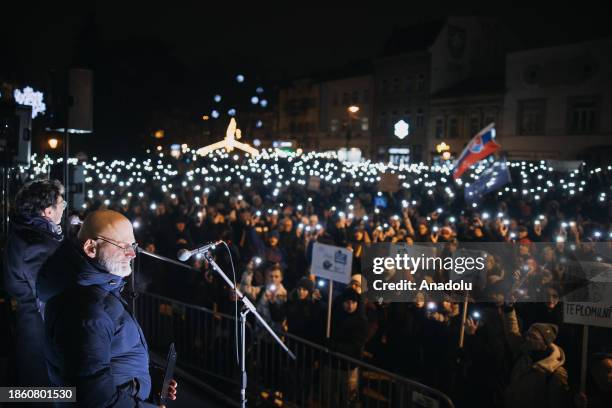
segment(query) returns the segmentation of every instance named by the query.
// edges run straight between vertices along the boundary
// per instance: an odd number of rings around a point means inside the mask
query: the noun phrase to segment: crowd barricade
[[[440,391],[366,363],[335,352],[317,344],[287,333],[279,334],[287,346],[298,358],[293,360],[269,336],[247,324],[247,364],[249,400],[276,406],[295,407],[401,407],[454,408],[452,401]],[[178,355],[177,365],[186,371],[227,394],[232,393],[238,397],[239,379],[239,369],[236,352],[236,320],[234,315],[222,314],[206,308],[185,303],[147,292],[140,292],[136,299],[136,316],[143,330],[151,351],[164,355],[171,341],[175,343]]]

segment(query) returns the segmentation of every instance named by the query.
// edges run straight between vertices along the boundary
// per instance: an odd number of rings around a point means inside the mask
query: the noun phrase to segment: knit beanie
[[[309,292],[313,292],[314,290],[314,284],[312,280],[311,280],[307,277],[303,277],[298,281],[297,286],[299,288],[303,288],[307,290]]]
[[[553,324],[545,323],[535,323],[530,326],[535,330],[541,335],[545,342],[547,346],[554,342],[557,337],[558,331],[558,326]]]

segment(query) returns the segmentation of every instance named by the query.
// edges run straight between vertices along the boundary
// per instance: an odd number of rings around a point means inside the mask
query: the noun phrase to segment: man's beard
[[[132,271],[131,264],[130,262],[125,263],[124,261],[120,260],[115,260],[110,257],[100,257],[97,262],[106,270],[110,273],[117,276],[122,277],[126,277],[130,275]]]

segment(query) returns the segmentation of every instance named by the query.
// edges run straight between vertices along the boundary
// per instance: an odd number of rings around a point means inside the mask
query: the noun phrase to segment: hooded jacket
[[[62,236],[48,219],[37,217],[29,219],[21,217],[15,217],[11,224],[4,259],[4,281],[7,292],[17,300],[16,339],[16,353],[15,357],[18,362],[17,371],[19,385],[30,386],[48,386],[49,382],[44,357],[44,332],[41,314],[44,306],[37,297],[36,290],[36,282],[40,269],[45,262],[57,249],[61,243]]]
[[[549,355],[535,362],[527,350],[519,332],[516,312],[513,310],[504,316],[504,324],[508,343],[515,356],[515,362],[511,371],[510,380],[505,393],[505,405],[509,408],[557,408],[570,407],[572,400],[569,390],[567,372],[563,366],[565,362],[565,355],[562,349],[554,343],[550,344],[551,351]]]
[[[45,311],[46,355],[50,379],[55,386],[76,386],[79,407],[151,407],[155,405],[144,402],[149,396],[151,389],[151,379],[149,373],[148,347],[141,328],[127,308],[127,304],[119,295],[125,283],[120,277],[110,274],[95,262],[85,257],[74,243],[66,241],[42,270],[37,285],[41,298],[47,302]]]

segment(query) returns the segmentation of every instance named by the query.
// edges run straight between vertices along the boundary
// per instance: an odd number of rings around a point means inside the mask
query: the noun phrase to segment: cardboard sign
[[[569,323],[612,328],[612,305],[603,303],[583,302],[566,302],[564,306],[564,322]]]
[[[314,191],[319,191],[321,183],[321,178],[317,176],[310,176],[307,187],[307,190]]]
[[[400,184],[398,174],[385,173],[380,175],[381,179],[378,183],[378,187],[379,191],[384,192],[396,193],[400,188]]]
[[[312,263],[310,273],[318,277],[326,278],[330,280],[347,284],[350,282],[352,266],[352,252],[345,248],[323,244],[316,242],[313,247]]]

